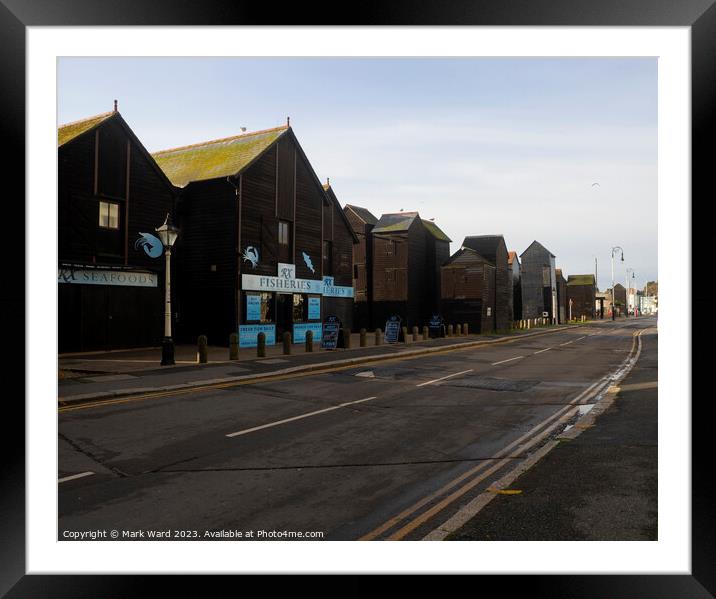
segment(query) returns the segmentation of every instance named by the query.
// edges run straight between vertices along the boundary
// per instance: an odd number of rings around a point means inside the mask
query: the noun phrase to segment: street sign
[[[399,340],[401,320],[400,316],[392,315],[386,322],[385,328],[384,339],[386,343],[397,343]]]
[[[323,324],[321,344],[321,349],[333,350],[337,348],[339,332],[341,328],[341,322],[339,318],[335,316],[328,316]]]

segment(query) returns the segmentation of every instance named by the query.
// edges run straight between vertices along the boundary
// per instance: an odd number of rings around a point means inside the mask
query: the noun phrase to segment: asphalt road
[[[114,405],[61,409],[59,415],[59,540],[84,530],[133,531],[148,540],[151,531],[169,531],[169,539],[216,540],[215,535],[253,532],[253,539],[287,539],[282,532],[311,533],[328,540],[381,539],[421,539],[547,440],[578,418],[580,404],[589,403],[631,352],[634,331],[656,325],[654,318],[600,323],[507,343],[336,371],[236,387],[146,398]]]

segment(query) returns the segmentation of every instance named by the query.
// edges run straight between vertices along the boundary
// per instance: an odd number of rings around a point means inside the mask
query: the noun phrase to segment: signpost
[[[328,316],[323,325],[321,344],[321,349],[332,350],[337,349],[339,332],[341,328],[341,322],[339,318],[335,316]]]
[[[393,315],[386,322],[385,328],[384,339],[386,343],[397,343],[399,340],[401,323],[401,319],[399,316]]]

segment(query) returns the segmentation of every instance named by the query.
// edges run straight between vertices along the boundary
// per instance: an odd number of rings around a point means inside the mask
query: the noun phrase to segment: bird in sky
[[[600,187],[600,184],[597,182],[596,182],[592,184],[592,188],[593,187],[595,186]]]

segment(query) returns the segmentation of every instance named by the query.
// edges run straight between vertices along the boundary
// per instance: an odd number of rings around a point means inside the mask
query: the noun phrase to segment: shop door
[[[293,307],[293,294],[276,294],[276,342],[281,343],[283,334],[285,331],[292,332],[292,327],[293,321],[292,317]]]

